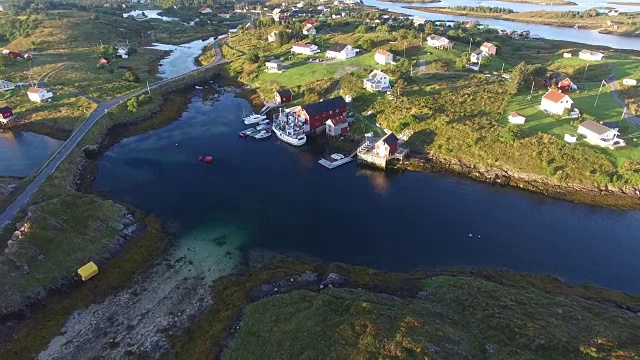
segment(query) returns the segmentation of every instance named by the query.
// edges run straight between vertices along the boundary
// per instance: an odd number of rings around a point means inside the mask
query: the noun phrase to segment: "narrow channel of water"
[[[451,176],[421,173],[388,174],[359,168],[354,162],[330,171],[316,163],[319,158],[306,148],[295,148],[272,139],[261,141],[239,138],[236,133],[245,127],[241,121],[242,109],[249,110],[249,103],[226,92],[217,99],[195,92],[187,111],[175,122],[165,128],[120,141],[99,160],[99,172],[94,187],[117,200],[125,201],[165,219],[175,231],[179,241],[197,229],[208,229],[211,236],[200,234],[204,246],[222,235],[215,229],[230,228],[243,229],[244,235],[228,234],[229,238],[240,239],[233,245],[306,253],[323,259],[363,265],[393,271],[409,271],[413,269],[462,266],[481,267],[504,267],[519,271],[554,274],[572,282],[588,282],[640,294],[640,273],[636,255],[640,252],[640,212],[615,210],[574,204],[514,189],[494,187],[487,184]],[[208,166],[196,159],[202,155],[213,155],[214,163]]]
[[[7,130],[0,132],[0,176],[14,176],[21,177],[29,175],[48,159],[50,155],[60,147],[63,141],[53,139],[44,135],[28,132],[18,132]]]
[[[155,43],[150,48],[165,51],[172,51],[169,55],[160,61],[158,69],[158,76],[164,79],[171,78],[196,69],[198,67],[195,62],[195,59],[201,54],[203,47],[212,43],[216,37],[212,37],[204,40],[198,40],[179,45],[171,45]]]

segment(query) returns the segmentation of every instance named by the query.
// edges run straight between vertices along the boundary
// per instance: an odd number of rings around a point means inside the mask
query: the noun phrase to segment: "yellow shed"
[[[97,274],[98,274],[99,271],[97,266],[95,263],[91,261],[78,269],[77,272],[83,281],[86,281]]]

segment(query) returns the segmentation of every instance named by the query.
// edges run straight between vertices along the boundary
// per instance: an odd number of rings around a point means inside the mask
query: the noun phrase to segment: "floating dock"
[[[349,156],[338,160],[333,159],[329,159],[323,158],[317,162],[329,169],[332,169],[352,161],[354,159],[353,158]]]

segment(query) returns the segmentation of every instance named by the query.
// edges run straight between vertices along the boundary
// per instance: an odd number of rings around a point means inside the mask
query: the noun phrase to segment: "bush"
[[[123,80],[128,81],[126,82],[138,83],[140,80],[139,76],[134,72],[132,71],[128,72],[126,72],[123,76]]]
[[[257,63],[260,61],[260,57],[258,53],[257,52],[252,50],[247,55],[247,60],[251,62],[252,63]]]

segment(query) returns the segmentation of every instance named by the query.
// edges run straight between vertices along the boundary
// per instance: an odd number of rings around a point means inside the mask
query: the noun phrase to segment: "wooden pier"
[[[351,162],[353,159],[353,153],[351,156],[347,156],[337,160],[332,158],[332,159],[321,158],[318,162],[319,163],[329,169],[332,169],[347,163]]]

